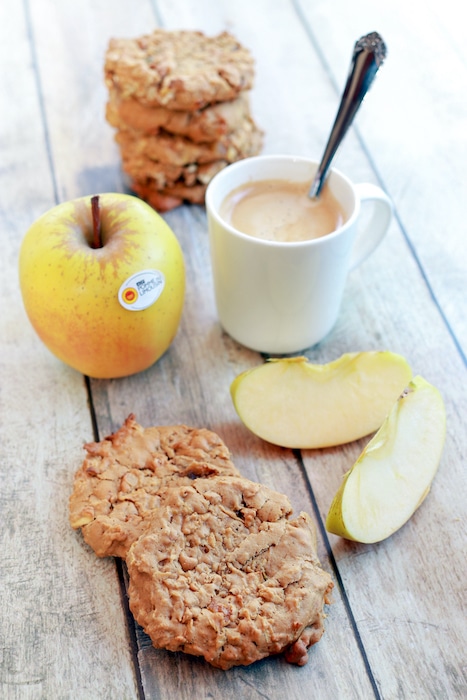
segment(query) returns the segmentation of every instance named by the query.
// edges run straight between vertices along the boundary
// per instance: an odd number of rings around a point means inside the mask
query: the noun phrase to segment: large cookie
[[[131,129],[146,133],[157,133],[162,129],[167,132],[179,135],[200,143],[214,141],[238,129],[249,114],[249,102],[247,93],[242,93],[236,99],[221,103],[217,103],[195,111],[177,111],[168,109],[164,107],[148,107],[133,99],[122,100],[116,90],[111,90],[106,107],[106,118],[110,125],[120,130]]]
[[[239,93],[252,87],[254,74],[254,64],[251,54],[228,31],[210,38],[199,31],[169,31],[158,29],[150,34],[133,39],[111,39],[106,53],[105,64],[105,78],[108,89],[117,89],[122,99],[132,98],[147,106],[159,105],[174,110],[195,111],[209,104],[235,99]]]
[[[222,669],[250,664],[269,655],[284,652],[289,661],[302,665],[307,662],[307,648],[319,640],[323,632],[323,606],[333,585],[330,576],[320,567],[316,552],[315,529],[308,515],[302,513],[296,520],[288,520],[291,508],[287,497],[261,485],[242,478],[217,477],[212,479],[197,479],[191,485],[169,488],[161,495],[161,502],[147,530],[129,550],[127,562],[130,577],[129,596],[131,610],[156,647],[202,656],[211,664]]]
[[[87,455],[75,476],[73,491],[70,498],[70,523],[74,529],[81,528],[84,539],[94,550],[97,555],[125,557],[130,546],[142,533],[153,510],[158,507],[160,501],[159,490],[168,484],[190,484],[195,478],[216,476],[220,474],[239,474],[230,459],[229,450],[218,435],[206,429],[189,428],[185,425],[142,428],[131,414],[119,430],[103,440],[85,445]]]

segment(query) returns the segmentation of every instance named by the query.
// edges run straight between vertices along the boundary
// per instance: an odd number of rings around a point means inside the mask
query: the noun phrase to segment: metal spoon
[[[309,197],[317,198],[325,181],[330,164],[357,111],[375,76],[378,69],[386,57],[386,46],[378,32],[372,32],[360,38],[355,45],[348,77],[337,114],[322,158],[309,192]]]

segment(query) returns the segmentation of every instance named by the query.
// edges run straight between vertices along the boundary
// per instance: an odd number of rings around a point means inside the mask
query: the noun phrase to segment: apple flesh
[[[444,402],[438,390],[418,375],[413,379],[397,401],[381,427],[368,444],[357,461],[346,475],[330,507],[326,521],[326,529],[330,532],[348,539],[364,543],[375,543],[387,538],[406,523],[425,498],[438,468],[445,440],[446,422]]]
[[[84,197],[58,205],[39,218],[30,228],[22,241],[19,260],[20,287],[25,308],[32,325],[48,349],[67,364],[86,375],[97,378],[114,378],[133,374],[148,368],[165,352],[176,335],[183,307],[185,290],[185,269],[182,251],[175,235],[163,219],[148,204],[133,196],[115,193],[98,195],[98,211],[95,198]],[[145,308],[140,308],[143,292],[151,287],[152,303]]]
[[[412,376],[408,363],[402,356],[387,351],[344,354],[333,362],[324,365],[312,364],[304,357],[273,359],[260,366],[239,375],[231,384],[231,394],[234,406],[241,420],[254,434],[271,443],[290,448],[319,448],[339,445],[365,436],[377,430],[381,425],[392,406]]]

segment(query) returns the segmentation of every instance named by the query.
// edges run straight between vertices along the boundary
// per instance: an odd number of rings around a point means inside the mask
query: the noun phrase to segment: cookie
[[[190,187],[196,185],[207,185],[214,175],[228,164],[225,160],[214,161],[210,163],[201,164],[193,163],[182,166],[151,160],[143,155],[122,159],[122,169],[131,178],[145,185],[149,185],[154,189],[162,190],[168,187],[173,187],[176,183]]]
[[[256,126],[251,117],[246,117],[243,122],[241,128],[215,141],[206,143],[194,142],[182,136],[173,135],[162,131],[155,135],[150,135],[132,130],[120,130],[115,135],[115,139],[119,145],[122,158],[127,159],[144,156],[152,160],[173,165],[183,166],[194,163],[202,164],[220,160],[225,160],[230,163],[259,152],[262,144],[262,132]]]
[[[150,34],[132,39],[110,39],[105,58],[105,78],[108,89],[116,89],[123,100],[134,99],[146,106],[161,106],[174,110],[195,111],[213,103],[234,100],[239,93],[252,87],[254,74],[254,64],[251,54],[227,31],[211,38],[198,31],[169,31],[157,29]]]
[[[120,130],[132,129],[143,133],[152,134],[158,133],[161,129],[167,132],[185,137],[197,143],[212,142],[240,128],[244,120],[249,114],[249,102],[247,93],[242,93],[235,99],[227,102],[210,105],[200,110],[190,111],[171,110],[164,107],[148,107],[133,99],[122,100],[116,90],[112,90],[109,95],[109,99],[106,106],[106,119],[110,125]]]
[[[185,202],[197,204],[204,204],[207,186],[214,175],[231,162],[256,154],[261,150],[262,132],[254,126],[251,131],[231,134],[229,139],[211,144],[194,143],[183,137],[170,136],[162,133],[155,136],[147,136],[133,137],[130,131],[119,132],[116,136],[122,155],[122,169],[130,178],[129,187],[158,211],[163,212],[174,208]]]
[[[302,513],[294,520],[287,519],[292,511],[287,497],[266,487],[243,478],[220,476],[209,479],[196,479],[191,484],[166,489],[146,531],[130,548],[127,558],[130,608],[135,618],[150,637],[155,647],[201,656],[213,666],[223,669],[250,664],[269,655],[284,652],[288,661],[302,665],[307,662],[307,648],[319,640],[323,632],[323,609],[333,585],[330,576],[321,568],[316,553],[316,532],[308,515]]]
[[[229,450],[218,435],[206,429],[195,429],[183,425],[143,428],[137,423],[134,415],[130,414],[121,428],[113,434],[99,442],[85,444],[87,454],[74,479],[74,485],[69,504],[70,524],[75,529],[81,528],[84,539],[100,557],[111,556],[125,557],[130,546],[144,530],[148,517],[160,502],[159,490],[170,483],[191,483],[194,478],[225,474],[238,475],[238,471],[231,461]]]
[[[207,185],[203,184],[187,186],[182,183],[178,183],[161,189],[153,185],[150,181],[143,184],[133,180],[130,186],[134,193],[151,205],[155,209],[160,212],[166,212],[186,202],[200,205],[204,204]]]

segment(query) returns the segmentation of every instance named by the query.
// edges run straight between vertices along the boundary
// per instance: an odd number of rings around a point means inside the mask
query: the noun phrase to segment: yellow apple
[[[354,465],[345,475],[342,483],[330,507],[326,521],[326,528],[329,532],[363,543],[374,543],[387,538],[405,524],[426,497],[439,465],[445,440],[446,422],[444,402],[438,390],[418,375],[413,379],[397,401],[380,429],[370,441]]]
[[[86,375],[97,378],[114,378],[133,374],[148,368],[165,352],[176,335],[183,307],[185,291],[185,269],[183,255],[177,238],[161,216],[142,200],[125,194],[107,193],[91,197],[84,197],[58,205],[40,217],[28,230],[22,242],[19,260],[20,287],[25,308],[32,325],[48,349],[67,364]]]
[[[236,410],[241,420],[254,434],[271,443],[290,448],[320,448],[338,445],[366,436],[379,428],[393,404],[412,376],[408,363],[402,356],[388,351],[343,354],[338,360],[323,365],[313,364],[304,357],[273,359],[238,376],[231,385],[231,395]]]

